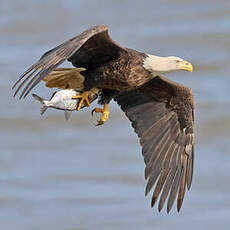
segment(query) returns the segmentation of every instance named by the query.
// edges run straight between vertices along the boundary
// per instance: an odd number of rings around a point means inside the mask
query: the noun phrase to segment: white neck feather
[[[160,69],[156,68],[157,67],[161,65],[161,61],[162,59],[161,57],[148,54],[148,56],[144,59],[143,63],[143,67],[147,70],[152,73],[152,75],[156,76],[156,75],[160,74],[161,71],[157,71]]]
[[[175,57],[161,57],[148,54],[146,58],[143,61],[143,67],[150,72],[151,72],[152,75],[155,76],[165,73],[166,73],[177,70],[176,69],[175,67],[175,63],[171,60]]]

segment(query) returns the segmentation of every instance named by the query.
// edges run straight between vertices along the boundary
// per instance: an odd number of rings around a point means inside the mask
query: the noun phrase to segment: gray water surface
[[[0,132],[0,229],[7,230],[73,230],[98,229],[102,230],[127,229],[137,230],[150,229],[197,229],[229,229],[230,219],[230,187],[229,183],[230,165],[230,63],[230,0],[185,1],[177,0],[150,1],[126,0],[101,0],[97,1],[79,0],[56,1],[52,0],[40,1],[18,0],[5,1],[0,0],[0,67],[1,71],[0,84],[1,97]],[[168,216],[164,210],[159,214],[156,209],[150,209],[150,196],[145,197],[144,165],[138,140],[127,119],[115,103],[111,105],[111,115],[108,122],[102,127],[95,127],[96,120],[90,117],[90,112],[95,105],[83,111],[73,113],[69,122],[65,121],[62,111],[49,110],[42,118],[39,113],[39,105],[30,95],[24,100],[13,99],[11,87],[21,73],[41,56],[47,50],[76,35],[85,29],[96,24],[105,24],[109,26],[111,37],[122,45],[152,54],[164,56],[175,55],[190,61],[194,64],[194,73],[179,72],[168,75],[169,78],[193,88],[196,105],[196,129],[195,174],[191,190],[186,194],[181,213],[177,214],[175,207]],[[53,90],[48,90],[41,84],[32,91],[46,97],[52,94]]]

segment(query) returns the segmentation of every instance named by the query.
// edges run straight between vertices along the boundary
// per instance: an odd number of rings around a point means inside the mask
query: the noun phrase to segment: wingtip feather
[[[154,206],[156,202],[158,197],[157,196],[153,196],[151,202],[151,208],[153,208],[153,206]]]
[[[180,211],[182,206],[183,200],[184,199],[178,199],[177,204],[177,208],[178,214]]]

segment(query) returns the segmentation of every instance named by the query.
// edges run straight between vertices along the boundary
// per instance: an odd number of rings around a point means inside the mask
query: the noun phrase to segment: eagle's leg
[[[91,114],[93,115],[94,111],[96,113],[102,113],[101,119],[99,120],[97,126],[104,124],[108,119],[109,115],[109,108],[107,103],[105,103],[103,109],[101,108],[96,108],[92,110]]]
[[[90,107],[88,106],[90,106],[89,96],[89,92],[91,91],[84,91],[81,95],[73,96],[72,99],[80,99],[80,100],[77,107],[78,112],[80,110],[83,103],[85,102],[86,106]]]

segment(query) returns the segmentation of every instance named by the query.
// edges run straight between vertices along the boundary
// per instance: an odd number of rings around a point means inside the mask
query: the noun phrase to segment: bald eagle
[[[180,70],[193,71],[192,64],[178,57],[161,57],[147,54],[123,47],[114,42],[109,36],[107,26],[99,25],[91,28],[45,53],[42,57],[25,72],[20,77],[13,87],[17,87],[15,95],[22,89],[20,98],[24,98],[41,80],[45,81],[47,87],[78,89],[82,90],[82,94],[78,96],[79,102],[76,109],[79,110],[86,105],[90,106],[89,94],[99,94],[99,104],[103,104],[104,108],[96,108],[91,112],[102,113],[101,118],[98,124],[102,124],[108,119],[109,113],[108,104],[113,99],[118,103],[130,121],[139,138],[146,167],[145,171],[146,187],[146,196],[154,186],[151,205],[152,208],[159,197],[158,210],[162,209],[167,197],[167,213],[171,210],[174,201],[177,196],[177,209],[179,213],[182,204],[186,187],[189,191],[192,182],[194,158],[194,105],[192,92],[189,88],[166,79],[162,74]],[[56,68],[66,60],[70,61],[75,68]]]

